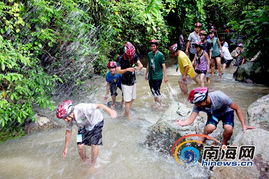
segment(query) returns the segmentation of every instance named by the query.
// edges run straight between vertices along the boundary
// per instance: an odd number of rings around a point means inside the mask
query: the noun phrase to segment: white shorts
[[[125,102],[129,102],[133,100],[134,99],[136,99],[136,84],[132,85],[133,86],[123,85],[122,83],[122,89],[124,100]]]

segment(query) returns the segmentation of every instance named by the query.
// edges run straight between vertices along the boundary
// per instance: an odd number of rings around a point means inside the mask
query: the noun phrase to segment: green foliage
[[[48,97],[51,92],[53,88],[53,83],[57,78],[46,75],[41,67],[37,65],[38,60],[32,57],[31,53],[27,52],[22,44],[16,43],[16,48],[11,41],[5,40],[0,35],[0,52],[1,50],[0,59],[1,72],[0,77],[0,88],[1,92],[0,101],[0,124],[1,128],[3,128],[10,125],[23,124],[26,119],[31,119],[33,115],[33,111],[32,109],[35,104],[41,107],[53,107],[52,103]]]
[[[264,57],[269,57],[267,48],[269,37],[267,32],[269,24],[268,4],[264,1],[247,0],[249,1],[221,0],[123,0],[119,1],[115,0],[110,1],[104,0],[39,0],[17,1],[0,1],[0,125],[2,129],[13,128],[18,132],[27,119],[31,119],[33,115],[33,106],[52,107],[52,103],[49,98],[54,91],[53,85],[57,84],[57,89],[74,90],[82,85],[85,80],[91,77],[94,72],[103,75],[107,72],[106,65],[109,59],[113,59],[122,53],[123,44],[128,40],[134,44],[140,54],[146,54],[148,50],[148,42],[152,39],[158,39],[161,43],[161,51],[167,53],[167,47],[178,40],[178,36],[181,32],[186,36],[194,29],[193,24],[198,21],[203,24],[203,28],[207,29],[207,24],[212,23],[219,28],[228,23],[232,28],[243,36],[246,47],[246,56],[251,56],[261,50]],[[267,61],[263,61],[266,69],[269,65]]]
[[[21,4],[11,2],[7,5],[1,1],[0,6],[0,14],[1,18],[0,31],[0,97],[0,129],[1,137],[6,136],[2,139],[15,135],[23,135],[22,128],[26,120],[29,119],[33,120],[33,113],[34,115],[33,107],[36,106],[53,108],[53,104],[49,97],[52,91],[55,82],[58,78],[55,76],[50,76],[46,74],[41,66],[39,66],[39,61],[31,51],[39,50],[42,48],[37,45],[28,42],[24,44],[20,42],[24,41],[20,38],[27,25],[23,18],[23,14],[24,6]],[[10,135],[6,134],[10,133]]]

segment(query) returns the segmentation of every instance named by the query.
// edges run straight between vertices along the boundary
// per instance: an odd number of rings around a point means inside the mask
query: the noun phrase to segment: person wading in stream
[[[203,43],[201,42],[199,42],[195,44],[196,52],[193,62],[192,62],[195,67],[195,71],[198,75],[196,76],[199,76],[199,81],[201,86],[204,87],[206,79],[206,75],[210,68],[210,59],[206,51],[204,50],[203,49]]]
[[[122,88],[124,99],[124,103],[125,109],[124,116],[130,119],[130,110],[132,106],[133,101],[136,99],[136,78],[135,71],[140,70],[144,67],[143,66],[139,59],[138,55],[135,52],[135,48],[130,42],[126,42],[124,46],[124,53],[123,55],[119,57],[119,62],[118,60],[119,65],[117,67],[117,73],[122,74]]]
[[[203,49],[206,53],[207,52],[208,55],[210,60],[211,60],[212,52],[211,47],[211,43],[207,41],[207,32],[205,30],[201,30],[200,33],[200,37],[201,41],[200,41],[203,45]],[[211,81],[210,78],[210,70],[209,72],[210,68],[207,72],[206,77],[206,81],[209,85]],[[209,66],[211,63],[210,61]]]
[[[195,50],[194,44],[200,41],[200,35],[199,37],[200,30],[202,26],[202,24],[198,22],[196,23],[195,24],[195,28],[193,32],[189,34],[188,39],[186,46],[186,50],[185,52],[189,57],[189,58],[192,62],[196,53],[196,48]]]
[[[157,105],[161,105],[161,96],[160,89],[163,78],[165,83],[168,81],[164,55],[158,50],[159,42],[156,40],[151,40],[150,42],[150,46],[152,51],[148,53],[148,62],[145,75],[145,80],[149,80],[149,84],[151,92],[154,97],[155,102]]]
[[[246,125],[243,114],[239,106],[235,103],[225,94],[221,91],[216,91],[208,93],[208,88],[204,87],[200,87],[192,90],[189,94],[188,101],[194,105],[192,112],[187,120],[184,121],[180,120],[177,121],[177,124],[181,126],[186,126],[192,124],[200,111],[206,112],[208,117],[204,130],[204,134],[208,135],[214,131],[217,127],[219,121],[222,121],[224,130],[223,135],[223,139],[222,144],[227,146],[229,141],[233,133],[234,123],[234,111],[235,111],[244,131],[250,129],[255,129],[254,127]],[[203,141],[206,139],[202,139]]]
[[[169,50],[172,56],[177,57],[178,63],[179,68],[182,76],[181,77],[178,82],[181,90],[184,94],[187,94],[188,90],[187,85],[187,77],[189,77],[193,80],[198,84],[198,82],[196,79],[196,74],[194,70],[193,66],[190,60],[186,54],[182,51],[178,49],[178,43],[174,44],[169,48]]]
[[[209,37],[208,42],[210,42],[212,44],[211,47],[212,52],[211,59],[211,74],[214,75],[215,71],[215,67],[217,63],[218,74],[219,72],[219,77],[222,77],[222,72],[221,57],[223,57],[223,52],[222,47],[220,41],[216,36],[215,38],[215,32],[217,32],[213,29],[211,29],[209,33]]]
[[[109,61],[107,65],[107,67],[109,70],[106,75],[106,83],[107,81],[106,88],[106,94],[104,98],[106,101],[108,98],[109,92],[110,90],[112,101],[111,109],[116,109],[116,105],[117,89],[118,87],[121,91],[121,81],[122,75],[120,74],[116,74],[116,69],[117,65],[115,61]],[[122,98],[122,104],[123,102],[123,96]]]
[[[78,104],[74,106],[71,100],[66,100],[61,103],[57,106],[56,114],[57,118],[63,119],[66,123],[65,143],[64,148],[62,155],[63,158],[66,158],[68,151],[68,147],[70,142],[73,124],[77,125],[78,129],[77,139],[77,143],[78,151],[80,156],[83,161],[90,161],[93,166],[95,166],[97,158],[99,151],[99,145],[102,145],[102,131],[104,123],[103,119],[103,115],[99,109],[102,109],[108,113],[112,118],[116,118],[117,114],[115,110],[113,110],[102,104],[82,103]],[[87,158],[86,152],[85,145],[91,146],[91,159]]]

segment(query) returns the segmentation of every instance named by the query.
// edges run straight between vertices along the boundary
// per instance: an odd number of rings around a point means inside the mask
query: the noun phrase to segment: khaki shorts
[[[122,83],[122,89],[124,100],[125,102],[129,102],[133,100],[134,99],[136,99],[136,84],[132,85],[133,86],[123,85]]]

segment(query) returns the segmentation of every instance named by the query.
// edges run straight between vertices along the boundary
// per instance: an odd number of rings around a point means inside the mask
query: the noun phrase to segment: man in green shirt
[[[160,105],[161,104],[161,100],[160,98],[161,96],[160,89],[163,77],[165,82],[167,82],[168,81],[164,55],[158,49],[159,44],[158,40],[151,40],[150,43],[151,49],[152,51],[148,53],[148,62],[146,71],[145,75],[145,79],[150,81],[149,82],[150,89],[154,97],[155,102]]]

